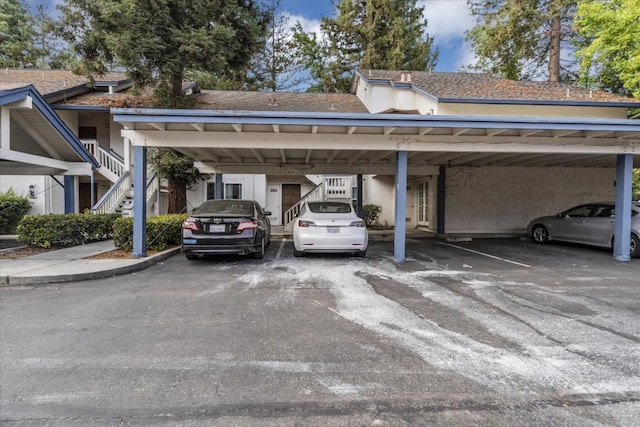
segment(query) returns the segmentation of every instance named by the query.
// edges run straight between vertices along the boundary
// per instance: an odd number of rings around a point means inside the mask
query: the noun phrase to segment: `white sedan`
[[[299,217],[295,220],[293,232],[294,246],[294,256],[298,257],[310,252],[337,253],[353,253],[357,256],[364,257],[368,246],[368,233],[363,219],[359,218],[354,211],[350,203],[337,201],[318,201],[304,203],[300,210]]]

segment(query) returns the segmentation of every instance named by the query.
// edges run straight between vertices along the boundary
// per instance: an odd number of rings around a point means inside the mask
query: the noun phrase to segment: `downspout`
[[[95,183],[95,175],[94,177],[95,171],[95,167],[92,166],[91,170],[91,174],[90,179],[91,177],[91,182],[90,187],[91,185],[90,192],[90,205],[91,207],[95,206],[95,193],[94,189]]]

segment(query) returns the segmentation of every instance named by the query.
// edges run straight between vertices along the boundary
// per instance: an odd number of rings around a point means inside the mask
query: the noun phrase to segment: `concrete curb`
[[[2,286],[27,285],[37,285],[98,279],[112,277],[139,271],[170,257],[180,252],[181,247],[175,247],[158,253],[148,257],[136,259],[136,263],[110,268],[97,269],[93,271],[75,274],[61,275],[26,276],[16,275],[3,277],[3,282]]]

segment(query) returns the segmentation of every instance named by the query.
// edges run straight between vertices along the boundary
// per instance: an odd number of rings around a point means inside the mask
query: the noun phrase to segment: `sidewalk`
[[[0,285],[26,285],[86,280],[109,277],[137,271],[163,260],[179,251],[181,248],[174,248],[143,258],[119,259],[86,259],[86,258],[116,249],[111,240],[61,249],[13,260],[7,259],[0,260]]]

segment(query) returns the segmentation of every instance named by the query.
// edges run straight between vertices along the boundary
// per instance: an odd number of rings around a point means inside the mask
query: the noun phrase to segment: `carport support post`
[[[363,213],[363,175],[361,174],[357,174],[357,213],[358,217],[363,218],[364,218]]]
[[[630,261],[630,256],[629,249],[630,245],[631,223],[632,176],[633,174],[633,154],[623,154],[617,156],[616,196],[615,217],[614,251],[613,255],[615,260],[620,261]]]
[[[133,146],[133,163],[134,167],[133,174],[134,181],[133,210],[133,248],[132,257],[137,258],[147,257],[146,248],[146,197],[147,163],[147,148],[144,146]]]
[[[394,261],[400,263],[406,261],[405,253],[406,227],[406,211],[407,189],[407,169],[408,157],[406,151],[398,151],[396,154],[396,183],[395,194],[394,237]]]
[[[74,176],[68,175],[64,175],[64,213],[67,214],[75,213],[75,197],[74,199],[75,191],[75,180]]]
[[[223,199],[223,174],[221,173],[216,173],[215,176],[214,195],[215,199]]]

